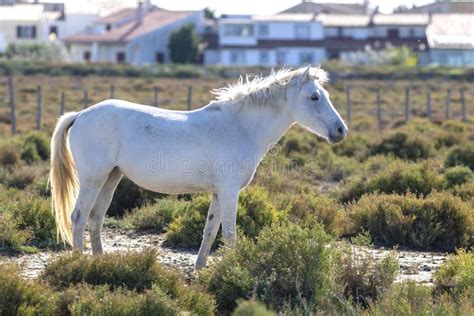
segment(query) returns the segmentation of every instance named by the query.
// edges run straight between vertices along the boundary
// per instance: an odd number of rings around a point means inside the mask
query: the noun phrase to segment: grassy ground
[[[63,257],[29,288],[16,274],[15,267],[1,266],[5,287],[0,286],[0,315],[15,311],[32,311],[42,305],[49,312],[67,311],[73,314],[114,314],[119,309],[137,314],[162,312],[171,314],[187,310],[197,313],[231,312],[239,300],[250,298],[263,302],[270,309],[288,313],[304,314],[313,311],[348,314],[370,313],[375,315],[432,313],[451,314],[472,312],[472,251],[474,228],[474,166],[473,83],[453,80],[388,81],[352,79],[348,81],[336,80],[327,85],[333,101],[343,115],[345,106],[344,83],[353,85],[353,110],[350,136],[342,144],[331,146],[298,127],[293,127],[263,161],[251,186],[242,192],[239,202],[238,219],[241,241],[235,251],[220,250],[221,258],[194,281],[190,290],[184,290],[180,277],[149,261],[150,254],[119,259],[131,262],[123,270],[117,265],[109,275],[102,270],[109,260],[114,261],[116,257],[94,260],[77,256]],[[210,90],[224,85],[228,79],[190,79],[78,76],[17,75],[15,81],[19,136],[10,137],[7,106],[0,107],[0,250],[12,252],[33,252],[39,249],[55,249],[63,247],[57,243],[46,182],[49,154],[49,137],[58,113],[60,91],[66,91],[66,111],[82,109],[82,92],[88,89],[90,104],[108,98],[111,82],[116,86],[115,97],[151,105],[153,101],[153,86],[161,87],[160,106],[172,109],[187,109],[187,86],[193,85],[193,108],[207,104],[211,98]],[[119,186],[109,213],[113,218],[107,223],[127,229],[165,232],[168,243],[188,247],[199,245],[209,200],[206,194],[171,196],[155,194],[138,188],[125,179]],[[324,247],[336,241],[391,246],[399,245],[414,249],[431,249],[452,252],[465,247],[437,275],[436,288],[430,289],[411,284],[392,285],[398,263],[390,258],[376,264],[351,254],[350,246]],[[412,86],[412,114],[425,115],[427,90],[431,89],[434,123],[418,118],[403,125],[404,89]],[[33,133],[37,83],[43,85],[43,132]],[[377,86],[382,88],[383,131],[377,130],[374,90]],[[467,88],[465,96],[470,118],[465,124],[459,121],[460,114],[458,88]],[[266,308],[250,300],[239,307],[243,315],[261,315]],[[445,91],[453,88],[452,120],[443,122]],[[6,77],[0,77],[0,97],[6,94]],[[289,265],[287,258],[301,258],[298,263]],[[140,270],[142,259],[147,262],[149,270]],[[103,274],[113,279],[99,280],[97,276]],[[34,289],[44,287],[48,290],[38,294]],[[159,279],[157,271],[166,275]]]

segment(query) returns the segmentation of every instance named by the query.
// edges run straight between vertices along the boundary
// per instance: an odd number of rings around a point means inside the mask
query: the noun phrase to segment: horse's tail
[[[67,134],[69,129],[77,118],[78,113],[74,112],[64,114],[60,117],[53,133],[51,144],[51,167],[49,179],[51,185],[52,207],[56,222],[57,232],[57,236],[63,241],[72,245],[72,232],[70,215],[72,211],[73,205],[77,195],[78,187],[78,179],[74,161],[69,148],[68,136]]]

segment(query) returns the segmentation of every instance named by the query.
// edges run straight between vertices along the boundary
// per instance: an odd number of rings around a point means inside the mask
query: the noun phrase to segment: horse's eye
[[[318,93],[313,93],[311,97],[311,100],[314,101],[318,101],[319,100],[319,96]]]

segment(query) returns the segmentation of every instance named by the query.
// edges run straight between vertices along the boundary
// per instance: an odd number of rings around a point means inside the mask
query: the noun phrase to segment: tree
[[[207,7],[202,11],[204,11],[204,15],[206,19],[214,20],[216,19],[215,15],[215,11],[210,9],[211,8]]]
[[[198,46],[200,41],[199,37],[196,33],[193,25],[186,25],[172,33],[169,40],[168,47],[170,51],[170,57],[173,63],[193,63],[197,62],[198,58]]]

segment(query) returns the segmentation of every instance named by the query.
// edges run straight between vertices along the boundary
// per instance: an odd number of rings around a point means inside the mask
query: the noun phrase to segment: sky
[[[301,0],[152,0],[152,3],[165,9],[174,10],[200,10],[208,6],[218,14],[274,14],[301,2]],[[135,7],[137,0],[65,0],[68,12],[93,12],[100,8],[106,8],[106,11],[116,10],[122,7]],[[435,1],[433,0],[370,0],[371,6],[379,6],[380,11],[384,13],[390,13],[394,7],[405,5],[410,7],[414,4],[421,5]],[[316,2],[362,3],[362,0],[320,0]],[[58,0],[46,0],[50,3]]]

